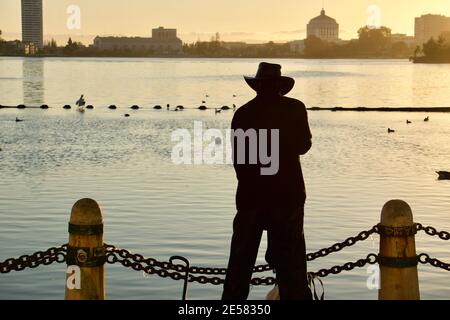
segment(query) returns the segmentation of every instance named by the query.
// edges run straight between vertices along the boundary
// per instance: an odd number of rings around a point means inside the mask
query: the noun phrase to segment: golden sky
[[[149,36],[153,27],[161,26],[178,29],[179,37],[185,42],[191,42],[199,39],[208,41],[213,33],[219,32],[223,41],[245,41],[250,42],[295,40],[304,38],[306,33],[306,25],[310,19],[319,14],[322,7],[322,0],[174,0],[44,0],[44,34],[47,39],[51,37],[62,38],[69,36],[87,43],[96,35],[124,35]],[[450,16],[450,0],[325,0],[325,8],[328,15],[336,19],[340,25],[340,38],[345,39],[355,38],[357,29],[367,23],[369,5],[378,5],[381,13],[381,23],[393,29],[394,33],[406,33],[413,36],[414,30],[414,17],[429,13],[442,14]],[[20,0],[0,0],[0,29],[6,39],[20,38],[21,26]],[[69,5],[78,5],[81,13],[81,29],[69,30],[66,25],[69,15],[66,11]]]

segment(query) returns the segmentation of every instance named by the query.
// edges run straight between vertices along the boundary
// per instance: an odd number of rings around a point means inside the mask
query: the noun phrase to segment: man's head
[[[257,73],[255,77],[244,77],[244,78],[248,85],[258,93],[258,95],[267,94],[275,94],[284,95],[291,91],[295,83],[295,80],[289,77],[281,76],[281,65],[262,62],[259,66]]]

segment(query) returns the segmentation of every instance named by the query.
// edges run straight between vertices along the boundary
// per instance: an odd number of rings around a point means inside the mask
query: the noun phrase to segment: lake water
[[[241,105],[255,95],[243,80],[242,75],[254,75],[259,59],[42,59],[0,58],[0,105],[49,105],[51,109],[0,109],[0,261],[68,242],[67,225],[72,205],[79,199],[87,197],[97,200],[103,208],[106,242],[160,260],[168,260],[171,255],[182,255],[198,266],[225,267],[228,259],[236,183],[233,167],[226,165],[177,166],[171,162],[171,133],[178,128],[192,129],[194,121],[202,121],[207,128],[227,129],[233,116],[232,110],[215,115],[213,110],[204,111],[194,110],[205,100],[208,107]],[[422,122],[427,113],[339,113],[310,111],[309,115],[314,147],[302,159],[308,196],[306,207],[305,230],[308,252],[315,251],[370,228],[378,222],[382,206],[390,199],[401,198],[411,205],[416,222],[450,231],[450,182],[437,180],[436,170],[450,170],[450,114],[431,114],[429,123]],[[380,107],[422,106],[433,107],[450,107],[450,65],[416,65],[400,60],[276,60],[282,64],[284,73],[295,78],[297,84],[289,96],[303,100],[307,106]],[[107,299],[180,299],[182,283],[143,274],[117,265],[106,265]],[[65,265],[52,266],[0,275],[0,299],[64,299]],[[367,267],[324,278],[326,299],[377,299],[377,291],[367,289]],[[450,278],[448,272],[428,266],[419,265],[419,278],[422,299],[448,299],[450,295]],[[364,242],[308,264],[312,272],[378,253],[378,235]],[[450,243],[421,234],[416,237],[417,251],[450,262]],[[189,299],[219,299],[223,288],[210,285],[190,284],[188,294]],[[75,103],[81,93],[95,108],[82,114],[74,110],[63,110],[62,105]],[[183,113],[152,109],[155,104],[181,104],[187,108]],[[253,287],[250,299],[263,299],[270,287]],[[258,264],[264,264],[265,239],[261,245]],[[137,112],[129,109],[134,103],[142,107]],[[397,129],[395,134],[387,135],[387,127]],[[118,110],[108,110],[110,104],[118,105]],[[16,124],[15,117],[26,120]],[[406,126],[406,118],[414,122]]]

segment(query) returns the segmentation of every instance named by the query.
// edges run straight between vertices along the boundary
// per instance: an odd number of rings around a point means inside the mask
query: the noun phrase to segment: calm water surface
[[[212,110],[203,112],[191,109],[180,112],[157,111],[151,108],[156,104],[183,105],[188,108],[197,108],[204,99],[209,107],[240,105],[254,96],[241,77],[254,74],[259,61],[226,59],[42,59],[0,58],[0,105],[49,104],[50,110],[33,110],[1,109],[0,115],[0,261],[67,242],[67,224],[71,207],[78,199],[88,197],[98,200],[104,211],[106,242],[165,261],[172,255],[182,255],[198,266],[224,267],[227,263],[234,207],[235,177],[232,167],[226,165],[178,166],[171,163],[171,133],[178,128],[193,129],[193,121],[203,121],[206,128],[228,129],[233,113],[229,111],[216,116]],[[305,228],[308,251],[314,251],[355,235],[377,223],[383,203],[399,197],[411,205],[416,221],[450,231],[450,182],[436,180],[435,170],[450,170],[450,114],[432,114],[430,123],[422,122],[426,114],[309,112],[314,146],[302,159],[308,196],[306,207]],[[310,60],[281,60],[284,73],[295,78],[297,85],[289,95],[301,99],[309,106],[342,106],[349,107],[450,106],[450,66],[416,65],[397,60]],[[65,265],[53,265],[0,276],[0,299],[64,299]],[[116,265],[106,265],[108,299],[180,299],[182,283],[143,275]],[[327,299],[377,299],[377,292],[366,288],[367,268],[324,278]],[[422,264],[418,269],[422,299],[450,299],[450,278],[447,272]],[[378,250],[378,236],[309,264],[309,270],[315,270],[356,260]],[[416,250],[450,262],[450,244],[419,233]],[[221,287],[193,284],[188,287],[190,299],[220,299]],[[82,114],[74,110],[62,110],[62,104],[73,104],[82,92],[95,109]],[[253,287],[251,299],[263,299],[269,287]],[[265,239],[261,245],[258,263],[264,264]],[[133,103],[142,106],[138,112],[128,109]],[[396,134],[387,135],[387,127],[396,128]],[[106,108],[110,103],[119,106],[115,111]],[[23,118],[25,122],[15,123],[15,117]],[[406,126],[406,118],[414,122]]]

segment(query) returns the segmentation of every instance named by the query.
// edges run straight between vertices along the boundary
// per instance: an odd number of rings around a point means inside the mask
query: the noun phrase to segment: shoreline
[[[272,56],[274,57],[266,56],[207,56],[185,55],[158,55],[148,56],[142,55],[130,56],[108,55],[6,55],[0,54],[0,58],[33,58],[37,59],[42,58],[104,58],[108,59],[113,58],[129,59],[142,58],[152,58],[159,59],[163,58],[170,59],[181,59],[185,58],[194,59],[281,59],[326,60],[406,60],[410,61],[410,57],[389,57],[383,56],[375,57],[377,56],[369,57],[371,56],[361,57],[362,56],[354,57],[317,57],[295,56]]]

